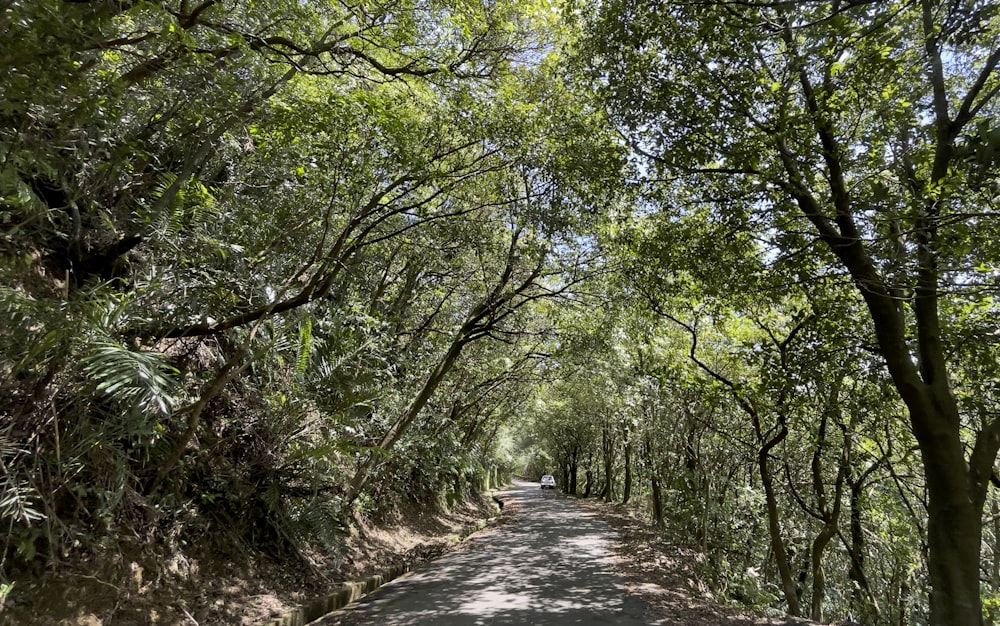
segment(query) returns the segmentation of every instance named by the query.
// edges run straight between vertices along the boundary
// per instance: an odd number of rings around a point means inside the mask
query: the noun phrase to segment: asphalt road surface
[[[643,603],[626,595],[623,581],[610,567],[612,529],[601,520],[577,507],[573,501],[554,491],[540,489],[538,483],[523,482],[498,496],[518,510],[515,521],[472,536],[458,549],[390,583],[355,604],[312,624],[326,626],[346,624],[465,626],[503,624],[561,626],[565,625],[584,626],[614,624],[628,626],[645,624]]]

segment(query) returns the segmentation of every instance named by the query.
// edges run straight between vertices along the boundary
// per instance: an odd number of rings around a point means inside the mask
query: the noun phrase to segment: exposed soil
[[[118,543],[116,552],[102,556],[100,568],[84,562],[65,563],[58,573],[45,573],[28,580],[18,580],[0,613],[0,626],[161,626],[254,625],[281,615],[327,592],[339,582],[363,578],[400,563],[417,563],[439,555],[455,544],[462,533],[496,513],[496,507],[488,497],[459,505],[447,513],[413,505],[396,510],[389,519],[357,521],[343,554],[290,554],[282,558],[259,556],[248,548],[243,552],[221,551],[206,538],[203,545],[177,545],[174,552],[158,557],[148,554],[127,555]]]
[[[618,538],[614,546],[616,554],[615,565],[618,572],[626,579],[629,592],[641,598],[649,608],[648,614],[656,619],[655,623],[670,626],[783,626],[816,624],[808,620],[753,615],[734,607],[721,605],[713,601],[709,590],[701,581],[694,565],[700,556],[693,551],[684,549],[670,543],[648,523],[637,519],[624,506],[592,500],[578,500],[579,505],[602,518],[616,530]]]

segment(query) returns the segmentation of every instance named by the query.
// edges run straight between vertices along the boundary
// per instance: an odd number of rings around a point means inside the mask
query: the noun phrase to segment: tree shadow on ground
[[[692,565],[697,556],[694,551],[681,548],[663,540],[662,533],[650,525],[634,518],[623,506],[594,501],[580,501],[579,505],[599,516],[616,530],[617,538],[613,547],[618,556],[615,560],[615,569],[627,580],[629,592],[641,598],[647,605],[655,623],[669,626],[803,626],[816,624],[808,620],[788,617],[775,618],[750,615],[734,607],[720,605],[712,601]]]
[[[642,604],[626,594],[623,579],[611,569],[610,528],[595,515],[582,510],[556,492],[539,490],[537,484],[523,483],[502,495],[506,511],[519,511],[514,520],[496,529],[472,536],[462,548],[441,558],[428,567],[386,586],[346,611],[317,622],[323,625],[376,623],[381,625],[426,624],[445,626],[492,624],[543,624],[552,625],[645,624]]]

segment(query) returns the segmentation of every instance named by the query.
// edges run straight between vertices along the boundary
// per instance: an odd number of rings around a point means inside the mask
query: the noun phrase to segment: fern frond
[[[0,519],[13,521],[22,524],[29,525],[36,521],[44,520],[46,516],[41,512],[34,508],[31,501],[39,495],[33,487],[22,481],[16,482],[9,474],[5,474],[0,481]]]
[[[178,371],[163,360],[162,355],[153,352],[131,351],[114,341],[103,340],[93,343],[92,351],[82,359],[84,372],[91,381],[97,392],[104,394],[135,408],[148,412],[167,414],[172,411],[175,401],[174,393],[177,387]]]
[[[299,375],[306,373],[312,352],[313,345],[312,324],[312,318],[307,318],[299,327],[299,340],[298,353],[296,365],[296,370]]]
[[[324,497],[318,497],[310,500],[297,510],[292,520],[293,530],[294,535],[301,541],[318,543],[327,549],[335,549],[343,545],[347,530],[344,513],[339,501]]]

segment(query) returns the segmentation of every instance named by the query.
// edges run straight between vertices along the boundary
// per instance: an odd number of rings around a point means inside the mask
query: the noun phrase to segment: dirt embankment
[[[617,531],[618,539],[614,547],[616,554],[615,567],[626,579],[629,593],[639,597],[649,606],[649,614],[655,617],[657,624],[668,626],[814,626],[814,622],[802,619],[760,616],[714,602],[706,585],[702,582],[694,564],[698,557],[694,552],[680,548],[666,541],[656,529],[631,515],[625,507],[593,500],[579,500],[580,504],[606,521]]]
[[[66,562],[57,572],[42,572],[28,579],[17,580],[0,614],[0,626],[204,626],[210,624],[255,625],[299,607],[344,581],[357,580],[401,564],[412,565],[443,553],[469,528],[496,514],[497,508],[488,495],[445,512],[415,505],[400,508],[379,520],[356,520],[342,550],[335,554],[303,553],[265,556],[246,546],[244,551],[234,550],[232,544],[206,535],[198,545],[178,545],[175,551],[137,549],[130,554],[120,549],[84,562]]]

